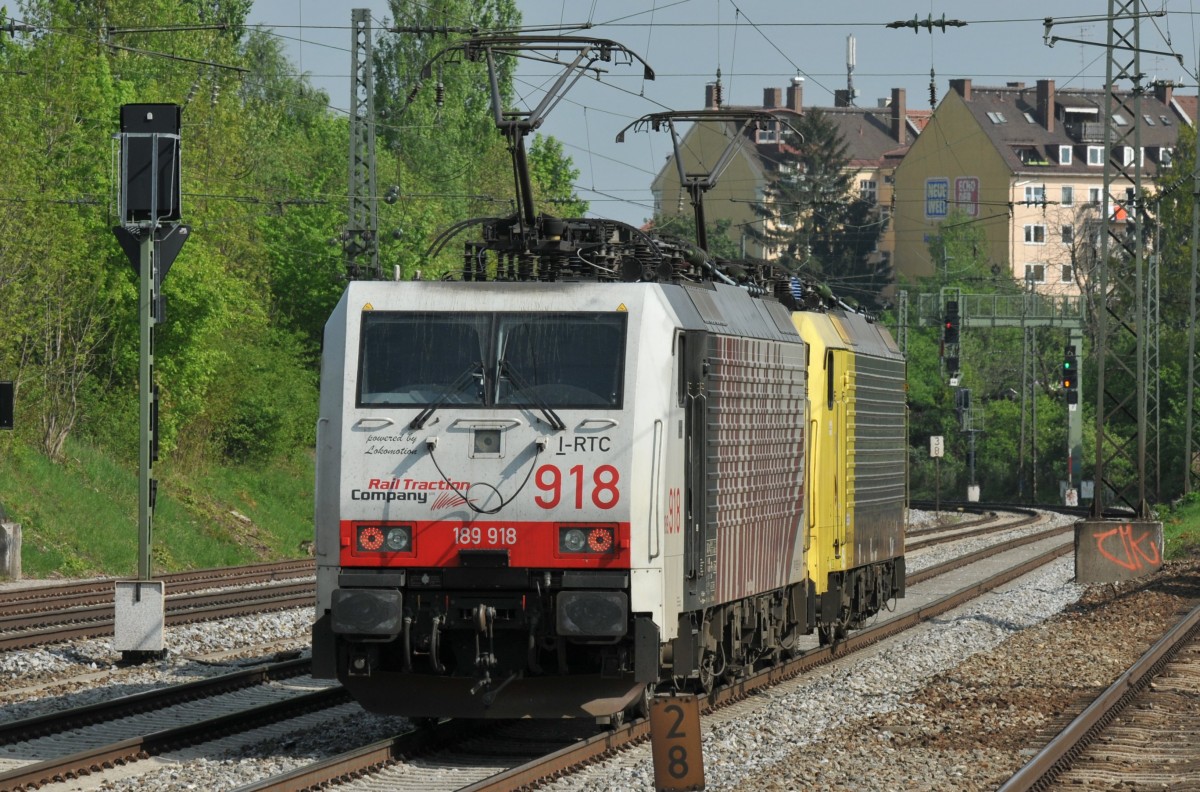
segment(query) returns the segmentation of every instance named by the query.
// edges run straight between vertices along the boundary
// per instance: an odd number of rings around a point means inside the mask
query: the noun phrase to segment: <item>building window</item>
[[[1061,190],[1060,205],[1066,207],[1074,206],[1073,193],[1073,186],[1062,186]]]
[[[1068,145],[1064,146],[1059,146],[1059,163],[1063,165],[1070,165],[1072,162],[1072,147]]]
[[[1121,161],[1123,167],[1126,167],[1134,163],[1134,151],[1132,147],[1127,146],[1123,146],[1119,147],[1120,151]]]
[[[1170,168],[1172,164],[1172,149],[1168,147],[1160,147],[1158,153],[1158,161],[1161,168]]]
[[[1024,240],[1026,244],[1044,244],[1046,239],[1046,226],[1042,225],[1024,225]]]
[[[1101,202],[1101,198],[1102,188],[1098,187],[1090,187],[1088,191],[1088,204],[1094,206],[1099,206]]]
[[[877,202],[877,181],[865,179],[859,181],[859,199],[872,203]]]
[[[755,131],[755,143],[775,143],[780,140],[779,133],[779,127],[777,122],[765,124]]]
[[[1087,146],[1087,164],[1090,166],[1102,166],[1104,163],[1102,146]]]
[[[1027,185],[1025,188],[1025,204],[1029,205],[1040,204],[1044,204],[1045,200],[1045,185]]]
[[[1074,283],[1074,266],[1071,264],[1063,264],[1061,267],[1061,283]]]
[[[1074,240],[1074,232],[1073,225],[1067,224],[1061,226],[1061,239],[1062,243],[1068,245],[1073,244]]]
[[[1041,264],[1025,264],[1025,282],[1041,283],[1045,283],[1045,265]]]

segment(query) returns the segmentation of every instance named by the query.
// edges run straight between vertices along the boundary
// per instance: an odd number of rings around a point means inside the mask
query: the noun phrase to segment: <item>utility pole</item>
[[[114,622],[114,646],[128,661],[160,656],[164,650],[165,583],[151,579],[153,517],[158,485],[153,476],[153,463],[157,461],[159,444],[157,387],[154,375],[154,328],[167,318],[161,286],[191,229],[180,222],[180,107],[169,104],[129,104],[121,107],[121,140],[119,216],[122,224],[112,229],[139,277],[139,419],[138,580],[116,582]]]
[[[343,237],[347,274],[350,279],[383,277],[379,260],[375,143],[375,136],[371,18],[370,9],[352,9],[351,74],[351,94],[348,185],[349,201],[348,221]]]

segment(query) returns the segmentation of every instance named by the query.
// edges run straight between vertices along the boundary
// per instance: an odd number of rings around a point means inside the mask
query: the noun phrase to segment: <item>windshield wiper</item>
[[[435,411],[441,407],[472,378],[483,373],[483,367],[481,362],[477,361],[469,365],[444,391],[441,397],[437,401],[423,409],[409,424],[410,429],[421,429],[428,421]]]
[[[507,375],[517,387],[519,391],[529,391],[528,398],[542,413],[552,428],[557,431],[565,429],[565,424],[554,410],[536,396],[527,383],[506,360],[501,360],[499,368],[501,376]]]

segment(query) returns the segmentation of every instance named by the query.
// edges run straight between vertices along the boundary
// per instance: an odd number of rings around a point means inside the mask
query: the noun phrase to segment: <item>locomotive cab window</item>
[[[407,312],[363,312],[360,342],[357,403],[359,407],[405,407],[443,404],[485,407],[539,408],[617,408],[621,406],[627,314],[589,313],[516,314]]]
[[[498,315],[497,322],[496,404],[531,407],[621,407],[626,314],[563,314]]]
[[[362,320],[358,398],[358,406],[400,406],[425,405],[443,400],[448,404],[484,405],[483,381],[487,331],[487,317],[479,314],[452,314],[364,312]]]

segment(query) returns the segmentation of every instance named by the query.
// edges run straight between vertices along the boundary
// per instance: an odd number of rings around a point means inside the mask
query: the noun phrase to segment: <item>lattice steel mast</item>
[[[349,207],[347,225],[343,238],[348,278],[381,278],[382,274],[379,258],[375,150],[375,137],[371,18],[369,9],[352,9],[352,39],[351,100],[349,136],[349,172],[348,181]]]
[[[1136,0],[1108,0],[1107,60],[1103,116],[1105,161],[1103,182],[1105,215],[1108,231],[1102,237],[1095,295],[1097,327],[1095,350],[1097,359],[1095,492],[1092,517],[1100,518],[1110,497],[1134,509],[1139,518],[1148,519],[1150,515],[1147,493],[1148,360],[1147,347],[1150,336],[1146,312],[1147,277],[1144,254],[1144,209],[1142,205],[1141,112],[1144,76],[1140,67],[1140,2]],[[1117,86],[1127,81],[1132,87],[1123,94]],[[1118,112],[1128,122],[1119,125]]]

